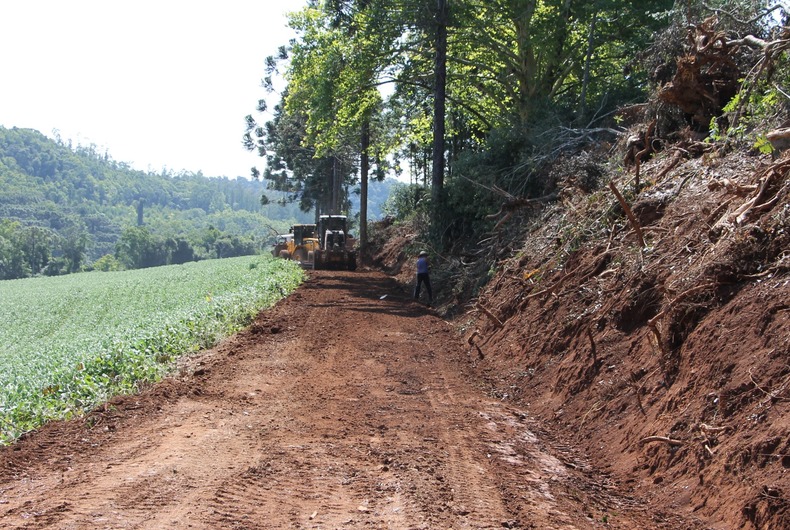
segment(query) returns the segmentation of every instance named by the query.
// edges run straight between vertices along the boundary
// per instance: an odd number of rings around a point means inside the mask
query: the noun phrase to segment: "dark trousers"
[[[432,302],[432,292],[430,280],[428,273],[417,273],[417,281],[414,293],[414,298],[419,299],[422,285],[424,282],[426,290],[428,294],[429,301]]]

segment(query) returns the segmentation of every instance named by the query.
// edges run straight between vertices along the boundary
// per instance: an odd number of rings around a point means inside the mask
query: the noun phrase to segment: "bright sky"
[[[51,138],[56,128],[63,139],[84,145],[95,144],[102,153],[106,150],[113,159],[141,170],[202,171],[205,176],[249,177],[251,166],[263,167],[263,160],[241,147],[246,114],[253,114],[260,123],[272,117],[256,112],[257,100],[268,97],[260,83],[264,74],[264,60],[292,37],[283,14],[303,8],[306,0],[228,0],[213,2],[189,0],[136,0],[132,2],[100,0],[20,0],[3,2],[0,26],[0,126],[34,128]]]

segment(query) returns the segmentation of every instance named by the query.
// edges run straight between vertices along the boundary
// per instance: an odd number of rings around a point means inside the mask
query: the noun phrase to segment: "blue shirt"
[[[426,257],[419,257],[416,264],[417,268],[417,273],[420,274],[425,274],[429,273],[429,268],[428,261]]]

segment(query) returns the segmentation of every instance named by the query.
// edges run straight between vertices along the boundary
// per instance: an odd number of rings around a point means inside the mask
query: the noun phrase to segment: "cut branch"
[[[594,362],[597,362],[596,350],[596,346],[592,332],[590,328],[588,328],[590,327],[586,328],[586,334],[590,343],[591,349],[591,355],[593,359]]]
[[[486,219],[493,219],[498,218],[501,214],[503,216],[494,228],[494,232],[497,230],[510,219],[515,211],[522,208],[535,205],[540,203],[553,201],[559,198],[559,192],[557,192],[536,198],[531,198],[515,197],[495,186],[488,189],[505,197],[505,201],[501,206],[499,211],[494,214],[486,216]]]
[[[634,231],[636,232],[641,248],[645,248],[646,245],[641,227],[638,222],[632,211],[626,202],[624,198],[615,185],[614,182],[610,181],[609,186],[624,210]]]
[[[659,181],[667,174],[678,165],[683,158],[684,154],[683,150],[679,149],[675,149],[672,157],[665,167],[660,170],[660,172],[656,175],[655,180],[657,182]]]
[[[751,24],[764,17],[776,10],[782,7],[781,2],[769,8],[769,7],[764,8],[761,12],[757,14],[752,18],[748,20],[743,20],[739,18],[734,14],[723,9],[711,6],[703,2],[702,5],[707,9],[717,14],[722,14],[726,15],[733,20],[741,24],[747,25]]]
[[[487,218],[494,218],[504,212],[513,211],[536,203],[547,202],[555,200],[559,197],[559,193],[557,192],[536,198],[531,198],[515,197],[495,186],[493,190],[506,198],[499,211],[495,214],[487,216]]]

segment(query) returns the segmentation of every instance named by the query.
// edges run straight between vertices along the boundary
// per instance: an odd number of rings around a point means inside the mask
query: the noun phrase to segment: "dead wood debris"
[[[673,148],[673,153],[672,157],[669,161],[659,172],[655,177],[655,181],[658,182],[678,165],[683,158],[684,154],[684,150],[677,148]]]
[[[683,441],[662,436],[648,436],[648,437],[641,439],[639,443],[642,445],[652,442],[660,442],[665,443],[672,446],[683,446],[684,442]]]
[[[625,212],[633,229],[636,232],[638,240],[640,244],[640,248],[644,248],[648,245],[646,245],[641,227],[633,213],[624,198],[615,185],[614,182],[610,181],[609,186],[612,191]]]
[[[751,369],[749,369],[748,373],[750,380],[756,389],[758,390],[768,397],[770,401],[790,401],[790,398],[781,395],[781,394],[790,380],[790,376],[786,377],[778,388],[774,390],[770,391],[766,390],[759,384],[755,380]]]
[[[648,326],[654,327],[660,319],[664,317],[672,308],[685,299],[697,293],[712,287],[714,283],[707,283],[696,286],[685,291],[680,294],[666,305],[661,311],[648,321]]]
[[[734,182],[726,178],[721,179],[714,179],[709,182],[708,187],[711,191],[716,191],[723,188],[729,193],[744,197],[758,189],[758,185],[754,184],[750,185],[744,185]]]
[[[484,359],[484,354],[479,344],[476,343],[474,339],[478,338],[482,339],[482,344],[484,344],[487,340],[478,330],[474,330],[467,340],[468,344],[476,349],[478,356],[480,360]]]
[[[612,255],[611,249],[608,249],[596,256],[595,261],[595,265],[591,271],[577,281],[578,285],[582,285],[587,282],[590,278],[600,275],[604,272],[604,268],[609,261]],[[523,298],[527,300],[547,294],[558,296],[557,293],[564,283],[583,267],[581,265],[573,270],[564,274],[561,278],[549,287],[539,291],[531,293]]]
[[[731,429],[729,426],[721,426],[717,427],[708,425],[704,423],[700,423],[699,426],[700,430],[707,432],[715,432],[713,433],[724,432]]]
[[[766,138],[771,144],[776,152],[780,153],[790,147],[790,128],[782,128],[767,133]]]
[[[480,303],[476,303],[475,307],[488,317],[494,324],[497,328],[502,329],[504,326],[503,322],[497,317],[488,309]]]
[[[588,328],[586,328],[586,334],[591,346],[591,355],[593,359],[594,363],[597,362],[597,357],[596,346],[594,338],[591,330],[588,326]]]
[[[680,302],[692,295],[704,290],[711,288],[714,284],[710,283],[706,283],[687,290],[680,294],[668,304],[657,314],[654,317],[647,321],[647,326],[651,331],[662,356],[666,357],[668,353],[665,346],[658,326],[658,322],[674,307]]]
[[[733,194],[740,196],[753,192],[753,196],[732,212],[727,211],[711,228],[712,233],[719,234],[744,224],[753,214],[767,211],[780,199],[787,184],[790,173],[790,158],[785,158],[764,169],[760,176],[757,184],[746,186],[733,183],[727,179],[720,181],[712,181],[709,185],[716,189],[723,187]],[[781,187],[771,198],[767,197],[769,190],[774,190],[777,186]],[[718,208],[715,213],[720,213]]]
[[[505,191],[493,185],[491,189],[501,195],[505,198],[505,202],[501,205],[500,209],[497,213],[486,216],[486,219],[495,219],[502,216],[495,226],[493,230],[498,231],[512,216],[516,211],[522,208],[556,200],[559,198],[559,192],[552,193],[541,197],[533,198],[516,197]]]
[[[637,381],[634,374],[632,373],[628,381],[633,391],[636,398],[638,407],[640,411],[643,416],[648,416],[644,408],[641,397],[641,392],[644,385],[637,385]]]
[[[673,79],[658,91],[658,100],[679,108],[688,115],[697,130],[707,130],[712,118],[719,115],[722,109],[738,91],[740,73],[734,57],[739,44],[735,42],[728,42],[725,33],[715,30],[719,19],[715,16],[707,19],[702,23],[689,29],[687,36],[689,51],[686,56],[679,58],[677,62],[677,70]]]
[[[714,220],[719,218],[723,211],[727,210],[732,202],[733,200],[732,198],[723,202],[706,218],[705,223],[709,228],[712,228],[712,224]]]
[[[653,146],[654,134],[657,120],[653,119],[644,131],[639,131],[627,138],[626,153],[622,164],[627,167],[635,166],[635,189],[638,194],[639,188],[640,168],[642,160],[655,150]]]
[[[640,171],[642,159],[654,151],[653,144],[653,136],[657,120],[653,119],[648,126],[644,138],[644,148],[635,155],[635,171],[634,186],[636,193],[640,193]]]
[[[775,62],[782,53],[790,49],[790,28],[785,27],[780,37],[772,41],[768,41],[749,35],[737,40],[728,41],[726,45],[736,47],[744,45],[763,50],[763,54],[759,61],[755,64],[741,84],[740,101],[731,120],[730,127],[734,128],[738,125],[740,118],[743,114],[752,92],[763,73],[772,70]]]

